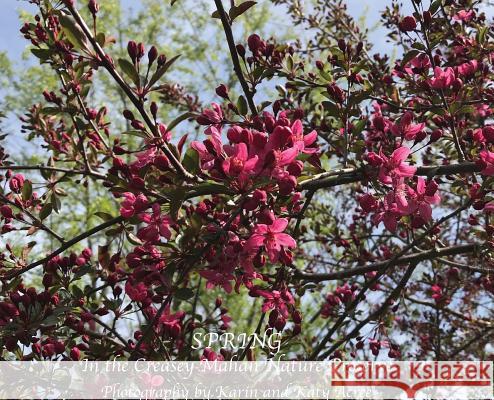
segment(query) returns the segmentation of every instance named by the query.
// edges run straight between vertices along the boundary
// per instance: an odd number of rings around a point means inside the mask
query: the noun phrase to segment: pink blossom
[[[296,248],[296,241],[289,235],[285,233],[282,233],[288,225],[287,219],[281,218],[275,220],[271,225],[259,224],[254,227],[252,236],[248,240],[245,245],[244,250],[249,253],[251,252],[255,252],[262,246],[264,246],[271,262],[275,262],[278,261],[282,245],[289,248]]]
[[[139,215],[140,220],[149,226],[140,229],[137,234],[137,237],[142,240],[148,242],[153,242],[159,240],[160,236],[170,240],[171,234],[169,227],[173,222],[172,218],[170,216],[161,214],[161,210],[159,204],[155,203],[152,207],[152,213],[144,213]]]
[[[445,89],[449,87],[454,82],[455,78],[454,70],[450,67],[445,68],[444,70],[436,66],[434,69],[434,78],[430,80],[430,84],[433,89]]]
[[[453,20],[459,21],[466,22],[470,21],[475,15],[475,12],[472,10],[466,11],[468,10],[460,10],[458,13],[453,16]]]
[[[485,213],[494,213],[494,201],[492,201],[488,203],[484,206],[484,209],[483,209]]]
[[[383,212],[374,215],[372,219],[375,224],[377,224],[382,221],[387,229],[392,232],[395,232],[397,228],[397,224],[399,220],[404,215],[403,211],[404,205],[398,206],[396,199],[400,199],[401,195],[397,197],[394,191],[390,191],[384,198],[383,207]]]
[[[170,313],[170,306],[167,306],[163,313],[160,317],[159,322],[163,325],[164,331],[174,338],[178,338],[182,330],[182,320],[185,315],[185,312],[179,311],[176,313]]]
[[[207,125],[220,124],[223,120],[223,112],[221,108],[218,104],[214,103],[212,103],[212,109],[204,109],[200,116],[197,118],[197,122],[202,125]]]
[[[316,142],[317,138],[317,132],[314,130],[308,134],[304,136],[303,131],[303,125],[300,120],[296,120],[291,127],[292,134],[290,139],[293,145],[298,145],[302,152],[308,154],[312,154],[318,151],[317,147],[310,147]]]
[[[245,143],[240,143],[233,146],[225,146],[225,151],[229,157],[223,161],[222,168],[226,175],[231,176],[237,176],[241,174],[247,174],[253,171],[256,165],[258,160],[258,156],[256,155],[251,158],[249,158],[247,146]]]
[[[483,168],[481,172],[483,174],[489,176],[494,176],[494,152],[491,152],[487,150],[482,150],[480,153],[480,157],[481,161],[483,164]]]
[[[379,180],[383,183],[388,184],[392,183],[394,179],[401,177],[413,177],[416,171],[416,167],[410,166],[404,162],[407,158],[410,153],[410,149],[406,147],[400,147],[393,152],[390,158],[387,158],[384,154],[380,154],[381,159],[384,161],[380,168],[379,175]]]
[[[441,198],[437,192],[437,187],[431,194],[431,184],[426,185],[425,180],[419,176],[417,184],[416,193],[417,196],[414,200],[414,205],[422,219],[427,222],[432,219],[432,210],[431,205],[439,204]]]
[[[406,112],[402,117],[400,121],[397,125],[393,125],[391,128],[391,132],[396,136],[404,138],[406,140],[415,140],[417,134],[423,130],[425,126],[425,123],[415,124],[412,123],[413,118],[413,114],[410,112]]]
[[[146,285],[142,282],[140,282],[134,285],[128,279],[125,285],[125,291],[131,300],[135,301],[142,302],[147,299],[148,296],[147,289]]]
[[[145,210],[148,206],[148,200],[142,193],[137,196],[130,192],[123,193],[124,200],[121,205],[120,214],[125,218],[129,218],[136,214]]]
[[[294,300],[292,294],[287,290],[282,290],[281,292],[277,290],[270,291],[257,288],[252,288],[249,294],[256,297],[261,296],[265,298],[262,308],[262,312],[266,312],[272,309],[276,309],[285,319],[289,316],[287,304],[294,304]]]
[[[207,279],[206,288],[211,289],[217,286],[221,286],[227,293],[231,293],[232,289],[232,285],[231,281],[234,281],[234,276],[230,273],[225,273],[213,270],[207,269],[209,270],[201,270],[199,273],[203,278]]]
[[[472,75],[477,71],[479,64],[477,60],[471,60],[458,66],[458,73],[464,77],[468,77]]]

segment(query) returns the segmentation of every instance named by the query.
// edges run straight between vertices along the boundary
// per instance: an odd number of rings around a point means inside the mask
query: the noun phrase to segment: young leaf
[[[138,86],[140,86],[140,80],[139,75],[135,67],[131,62],[126,59],[118,59],[118,64],[119,66],[126,75]]]
[[[42,208],[40,211],[39,216],[40,219],[43,220],[47,218],[51,213],[52,211],[52,207],[51,203],[46,203]]]
[[[199,155],[197,151],[191,148],[189,149],[188,149],[184,156],[182,163],[185,169],[192,174],[196,174],[200,172],[199,159]]]
[[[67,38],[75,47],[80,49],[87,48],[86,42],[86,38],[83,32],[72,18],[64,14],[60,14],[59,19],[61,25],[64,33]]]
[[[169,60],[159,68],[156,71],[151,78],[147,86],[150,88],[165,74],[170,67],[180,56],[181,55],[177,55]]]
[[[180,123],[185,120],[189,118],[192,118],[196,116],[197,115],[191,112],[187,112],[183,114],[174,119],[167,127],[167,130],[170,131],[174,128]]]
[[[237,104],[237,108],[240,114],[244,116],[246,115],[248,111],[248,107],[247,102],[244,96],[242,94],[238,99]]]
[[[194,292],[192,289],[188,288],[179,288],[175,293],[175,297],[181,300],[187,300],[193,297],[194,297]]]
[[[410,51],[406,53],[401,62],[401,66],[404,66],[417,55],[420,53],[418,50],[410,50]]]
[[[32,191],[33,191],[32,187],[32,183],[30,181],[26,180],[23,185],[22,190],[22,197],[24,201],[25,201],[29,200],[32,196]]]
[[[233,6],[229,11],[229,15],[232,22],[238,17],[244,13],[249,9],[255,5],[258,4],[254,1],[245,1],[237,6]]]

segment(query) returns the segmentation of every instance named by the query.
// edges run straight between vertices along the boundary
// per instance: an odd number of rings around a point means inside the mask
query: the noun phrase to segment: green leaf
[[[32,50],[31,48],[31,53],[42,61],[45,61],[50,58],[50,57],[53,53],[53,51],[49,49],[47,49],[33,48]]]
[[[45,107],[40,110],[40,111],[42,114],[49,115],[56,115],[62,113],[61,109],[58,107]]]
[[[118,59],[118,64],[122,71],[133,81],[135,85],[140,86],[140,80],[139,75],[135,67],[131,62],[126,59],[122,58]]]
[[[183,158],[182,163],[182,164],[186,170],[192,174],[196,174],[200,172],[199,157],[199,155],[197,151],[191,148],[189,149],[188,149]]]
[[[113,219],[114,217],[110,214],[105,212],[101,212],[101,211],[99,212],[95,212],[94,215],[98,216],[100,218],[105,222]]]
[[[481,45],[482,44],[485,42],[486,35],[489,29],[490,28],[486,26],[482,28],[478,31],[478,41]]]
[[[126,231],[126,235],[130,243],[134,245],[139,246],[143,245],[143,242],[135,235],[131,232]]]
[[[238,99],[237,104],[237,108],[240,114],[241,115],[245,116],[246,115],[248,111],[248,107],[247,102],[244,96],[242,94]]]
[[[437,11],[441,5],[442,4],[442,0],[436,0],[432,2],[430,6],[429,11],[432,14],[430,15],[434,15]]]
[[[104,33],[105,32],[98,32],[95,38],[98,43],[101,47],[105,47],[104,46],[106,42],[106,37]]]
[[[361,119],[359,120],[353,124],[352,133],[352,134],[356,135],[360,134],[365,127],[367,122],[367,120],[365,119]]]
[[[340,115],[340,110],[336,104],[330,101],[323,101],[322,104],[326,112],[331,116],[338,118]]]
[[[32,184],[30,181],[26,180],[23,185],[22,190],[22,197],[24,201],[31,199],[33,190],[32,185]]]
[[[122,132],[122,134],[135,136],[143,138],[148,138],[148,136],[145,132],[137,130],[130,130],[128,131]]]
[[[416,42],[412,44],[412,46],[413,48],[418,50],[425,51],[426,49],[426,48],[422,43]]]
[[[195,117],[196,113],[195,115],[193,112],[187,112],[183,114],[174,119],[168,126],[167,124],[167,129],[170,131],[174,128],[180,123],[186,119]]]
[[[83,32],[72,18],[64,14],[59,14],[59,20],[61,25],[64,33],[67,38],[75,47],[80,49],[87,48],[86,42],[86,38]]]
[[[51,214],[52,210],[52,204],[50,203],[46,203],[42,208],[40,211],[39,216],[40,219],[43,220],[45,219]]]
[[[404,66],[411,60],[420,53],[419,51],[414,49],[415,50],[410,50],[409,52],[405,54],[401,62],[401,66]]]
[[[250,8],[257,4],[255,1],[245,1],[237,6],[233,6],[229,11],[229,15],[232,23],[237,17],[238,17],[244,13]]]
[[[184,187],[178,187],[178,188],[174,190],[169,193],[170,203],[170,214],[173,219],[176,220],[178,219],[178,214],[180,210],[185,199],[186,192]]]
[[[181,55],[178,55],[165,62],[160,68],[158,68],[151,78],[147,86],[150,88],[151,87],[164,75],[171,66],[180,56]]]
[[[52,192],[51,199],[52,209],[58,214],[61,209],[61,202],[58,196],[57,196],[53,193]]]
[[[194,292],[192,289],[188,288],[179,288],[175,293],[175,297],[181,300],[187,300],[193,297],[194,297]]]

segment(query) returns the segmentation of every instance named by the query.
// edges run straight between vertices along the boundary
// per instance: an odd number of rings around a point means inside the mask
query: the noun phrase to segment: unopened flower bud
[[[158,109],[157,103],[153,101],[150,106],[150,110],[153,117],[156,121]]]
[[[416,29],[417,25],[415,18],[412,16],[407,16],[402,19],[402,21],[398,24],[401,31],[405,32],[412,31]]]
[[[236,44],[237,53],[238,53],[240,57],[244,58],[246,53],[245,47],[243,45],[239,44],[237,46]]]
[[[138,54],[138,52],[137,43],[133,41],[129,41],[127,46],[127,50],[129,55],[133,62],[135,62],[137,58]]]
[[[221,97],[225,99],[229,99],[229,95],[228,93],[229,91],[227,86],[223,84],[220,84],[216,89],[216,94]]]
[[[158,51],[156,47],[154,46],[152,46],[148,52],[148,57],[149,65],[151,66],[157,58],[158,56]]]
[[[96,0],[89,0],[88,6],[89,10],[93,16],[94,18],[98,12],[100,8],[100,7]]]

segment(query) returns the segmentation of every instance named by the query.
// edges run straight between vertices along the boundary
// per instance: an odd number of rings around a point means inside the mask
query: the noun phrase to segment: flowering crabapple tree
[[[211,0],[211,23],[223,26],[225,48],[238,81],[234,87],[217,81],[217,101],[198,110],[196,104],[171,122],[159,119],[159,110],[168,99],[157,96],[179,56],[160,54],[152,43],[128,42],[128,57],[112,58],[112,33],[99,30],[99,3],[94,0],[29,0],[38,7],[38,14],[20,28],[33,53],[61,82],[57,91],[43,92],[44,103],[33,105],[22,118],[23,132],[39,142],[45,163],[22,166],[2,148],[0,160],[1,179],[0,342],[2,359],[70,360],[111,358],[163,360],[250,360],[277,357],[302,360],[391,358],[396,359],[484,359],[492,357],[494,276],[493,245],[494,124],[492,120],[494,33],[484,10],[488,3],[478,0],[407,0],[406,10],[393,1],[382,13],[381,28],[398,53],[397,61],[374,50],[342,1],[315,0],[304,9],[298,0],[272,0],[272,6],[302,32],[296,42],[284,43],[249,32],[234,36],[236,19],[247,15],[256,2]],[[115,204],[114,213],[99,212],[100,224],[69,238],[48,218],[55,212],[70,220],[74,210],[63,201],[66,185],[97,185]],[[193,347],[194,333],[237,332],[241,325],[247,334],[281,335],[281,353],[274,355],[251,339],[241,348]],[[128,101],[128,110],[92,103],[95,75],[107,74]],[[125,132],[113,130],[109,111],[121,113],[132,129]],[[197,141],[176,134],[178,124],[202,129]],[[252,311],[245,320],[231,311],[239,302]],[[129,145],[131,136],[139,142],[137,150]]]

